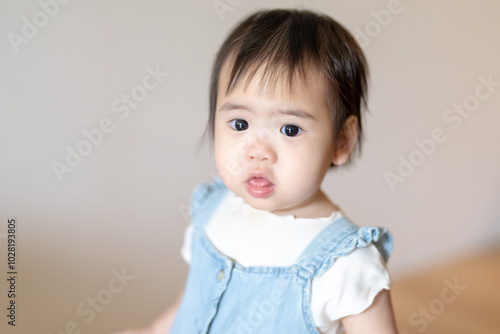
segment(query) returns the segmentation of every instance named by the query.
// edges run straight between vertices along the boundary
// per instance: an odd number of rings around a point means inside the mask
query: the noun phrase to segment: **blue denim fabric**
[[[178,334],[205,333],[244,334],[251,333],[268,334],[318,333],[310,310],[311,292],[311,281],[328,270],[337,258],[348,254],[356,248],[375,244],[386,261],[392,249],[392,237],[385,228],[367,227],[359,228],[344,218],[337,219],[320,232],[297,259],[294,265],[286,267],[243,267],[217,251],[206,236],[205,227],[221,200],[228,190],[219,178],[216,181],[200,185],[194,190],[191,202],[191,222],[193,226],[191,263],[185,292],[170,333]]]

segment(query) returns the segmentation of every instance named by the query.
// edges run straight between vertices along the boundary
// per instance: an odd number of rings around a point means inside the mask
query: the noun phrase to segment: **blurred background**
[[[209,143],[202,136],[208,116],[208,85],[214,55],[230,30],[243,18],[260,8],[304,8],[327,13],[351,31],[364,49],[371,70],[369,110],[364,119],[365,137],[363,152],[350,167],[328,173],[323,189],[358,225],[380,225],[391,229],[396,242],[388,265],[394,282],[394,303],[401,333],[497,333],[500,326],[494,311],[500,307],[499,272],[500,212],[500,112],[500,3],[492,0],[468,1],[393,0],[275,1],[246,0],[132,1],[4,0],[0,1],[0,165],[0,269],[9,278],[7,246],[9,219],[16,218],[16,327],[8,325],[10,281],[0,279],[1,333],[105,333],[148,324],[164,311],[183,287],[188,269],[180,255],[190,194],[195,184],[213,179],[216,172]],[[490,320],[492,326],[476,327]]]

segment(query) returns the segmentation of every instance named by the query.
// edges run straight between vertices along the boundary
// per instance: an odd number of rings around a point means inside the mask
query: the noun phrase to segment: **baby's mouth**
[[[263,177],[250,177],[245,184],[248,192],[251,196],[258,198],[264,198],[269,196],[275,189],[275,185],[265,178]]]

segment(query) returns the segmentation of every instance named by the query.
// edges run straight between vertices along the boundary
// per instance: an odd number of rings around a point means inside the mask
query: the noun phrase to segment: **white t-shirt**
[[[215,248],[224,255],[243,266],[291,266],[316,235],[334,220],[342,216],[341,212],[333,212],[330,217],[307,219],[290,216],[279,216],[266,211],[256,210],[230,191],[223,199],[206,226],[206,234]],[[361,313],[371,305],[375,296],[383,289],[389,289],[390,281],[384,260],[374,245],[363,248],[359,248],[348,255],[337,259],[332,267],[321,276],[312,281],[311,309],[314,321],[321,334],[340,334],[344,330],[340,321],[342,317]],[[184,242],[181,253],[186,262],[190,263],[191,253],[192,225],[189,225],[185,233]]]

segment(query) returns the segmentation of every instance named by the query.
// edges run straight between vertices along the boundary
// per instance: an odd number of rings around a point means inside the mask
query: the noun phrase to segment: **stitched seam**
[[[329,266],[331,266],[333,262],[332,260],[337,258],[338,256],[333,255],[338,248],[344,243],[346,239],[357,233],[357,231],[353,231],[347,235],[340,241],[337,244],[334,248],[330,250],[323,261],[319,263],[319,265],[315,268],[315,272],[313,274],[313,278],[316,277],[321,268],[326,264]],[[326,250],[322,248],[322,252],[325,251],[326,253]]]

